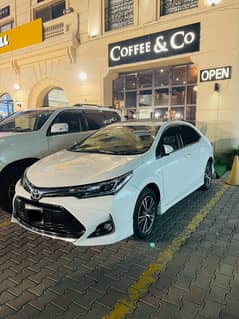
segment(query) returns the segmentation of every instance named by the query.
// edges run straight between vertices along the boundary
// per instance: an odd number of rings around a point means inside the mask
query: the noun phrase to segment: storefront
[[[174,119],[186,120],[195,124],[196,118],[196,109],[197,89],[198,69],[197,65],[191,63],[175,65],[160,66],[160,59],[200,51],[200,23],[196,23],[164,31],[115,43],[109,45],[109,66],[113,67],[138,62],[140,62],[142,68],[142,62],[157,60],[158,66],[151,69],[141,70],[135,70],[130,72],[120,73],[118,77],[113,84],[113,100],[114,106],[120,108],[127,118],[147,118],[163,120]]]

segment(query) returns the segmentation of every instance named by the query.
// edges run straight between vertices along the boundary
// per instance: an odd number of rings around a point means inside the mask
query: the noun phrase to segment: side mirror
[[[163,155],[166,156],[173,152],[174,150],[174,148],[172,146],[168,145],[163,145]]]
[[[56,123],[51,126],[51,130],[50,131],[52,135],[65,133],[69,132],[69,125],[66,123]]]

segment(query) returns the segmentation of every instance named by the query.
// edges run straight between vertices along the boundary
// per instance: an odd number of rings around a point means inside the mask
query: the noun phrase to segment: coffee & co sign
[[[162,58],[180,54],[199,51],[200,49],[200,23],[196,23],[194,24],[188,25],[173,29],[165,31],[131,39],[115,43],[109,44],[108,58],[110,67],[118,65],[150,60]]]

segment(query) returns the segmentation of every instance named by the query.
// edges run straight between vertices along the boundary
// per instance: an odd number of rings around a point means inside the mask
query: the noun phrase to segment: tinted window
[[[58,114],[53,123],[53,124],[58,123],[67,123],[69,127],[69,132],[71,133],[83,131],[87,130],[87,124],[83,115],[82,112],[78,111],[65,111]]]
[[[183,125],[181,126],[180,127],[180,132],[182,137],[183,143],[186,146],[190,144],[195,143],[200,140],[200,135],[192,128],[188,126],[184,125]]]
[[[176,150],[180,148],[179,137],[179,132],[178,127],[173,127],[166,129],[166,130],[162,135],[160,139],[159,143],[157,147],[156,154],[157,156],[161,154],[162,154],[162,146],[165,145],[170,145],[175,150]]]
[[[120,125],[108,126],[96,132],[82,142],[73,146],[70,150],[76,152],[101,153],[117,155],[131,155],[140,154],[145,152],[149,149],[153,142],[159,128],[159,126],[135,125]]]
[[[109,111],[103,111],[104,117],[105,118],[104,122],[105,126],[106,124],[110,124],[112,123],[121,121],[121,117],[120,116],[117,112]]]
[[[85,116],[87,120],[88,124],[88,129],[91,130],[96,130],[104,126],[104,116],[103,112],[94,110],[86,110],[84,113]]]

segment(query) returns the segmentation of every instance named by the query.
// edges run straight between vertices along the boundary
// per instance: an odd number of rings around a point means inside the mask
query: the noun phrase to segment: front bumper
[[[113,196],[108,196],[80,199],[73,197],[61,197],[43,198],[39,201],[32,201],[29,193],[25,191],[18,181],[16,188],[16,194],[14,200],[14,211],[12,217],[12,221],[17,223],[27,229],[36,233],[53,238],[69,241],[76,245],[86,246],[111,244],[133,235],[133,215],[135,204],[137,197],[137,190],[131,187],[126,188]],[[96,237],[90,237],[95,231],[99,225],[110,220],[113,222],[113,228],[111,232],[105,235],[101,235]],[[35,218],[30,215],[35,213]],[[42,213],[44,217],[42,221],[41,217]],[[27,213],[25,208],[30,209]],[[31,216],[29,221],[28,215]]]

